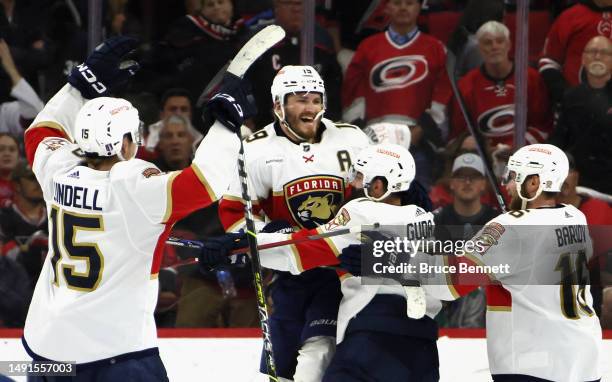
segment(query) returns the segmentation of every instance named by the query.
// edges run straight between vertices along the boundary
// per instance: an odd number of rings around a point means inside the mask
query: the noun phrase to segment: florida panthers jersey
[[[582,51],[591,38],[600,35],[612,39],[612,6],[597,10],[584,4],[576,4],[570,8],[566,10],[556,19],[549,32],[545,44],[542,57],[539,62],[539,68],[540,72],[550,69],[558,70],[562,72],[565,79],[571,87],[581,82],[580,78]]]
[[[403,45],[396,45],[386,31],[369,37],[362,42],[354,55],[345,75],[342,92],[342,105],[345,112],[365,99],[365,120],[371,123],[384,119],[388,120],[392,119],[414,123],[434,102],[445,106],[450,96],[450,85],[445,71],[446,53],[442,43],[429,35],[417,31],[415,36]]]
[[[351,201],[342,207],[333,220],[317,229],[299,231],[290,235],[273,233],[269,234],[258,233],[258,243],[263,244],[295,238],[359,226],[379,223],[384,226],[404,227],[408,230],[425,222],[433,229],[433,215],[414,205],[398,206],[372,201],[366,198],[360,198]],[[260,252],[262,265],[269,268],[286,271],[297,274],[310,269],[322,266],[339,265],[337,258],[344,248],[352,244],[360,244],[360,239],[355,235],[348,234],[330,237],[322,240],[308,240],[291,245],[264,250]],[[338,314],[337,333],[337,343],[342,342],[349,320],[366,307],[376,294],[392,294],[406,297],[406,289],[395,280],[383,279],[375,285],[363,285],[361,278],[340,271],[342,282],[341,286],[343,295]],[[441,308],[441,300],[451,300],[455,298],[445,283],[445,278],[435,282],[431,282],[424,286],[427,300],[427,315],[433,319]],[[431,261],[441,261],[441,256],[434,256]],[[406,232],[393,232],[406,236]]]
[[[24,329],[25,342],[34,354],[53,360],[85,363],[156,347],[156,329],[153,315],[158,293],[158,276],[163,246],[173,224],[188,214],[211,203],[216,195],[226,188],[226,174],[234,168],[239,142],[235,135],[216,123],[199,147],[193,165],[181,171],[163,174],[153,164],[137,159],[116,163],[108,172],[88,168],[78,154],[78,146],[66,139],[76,116],[65,114],[83,103],[77,91],[67,85],[47,106],[26,133],[26,150],[34,172],[42,188],[48,211],[49,227],[49,251],[35,289]],[[230,155],[227,160],[218,160]]]
[[[472,120],[476,122],[476,126],[486,138],[490,138],[493,144],[503,143],[512,146],[515,130],[514,118],[515,114],[515,87],[514,70],[505,79],[495,79],[487,74],[483,66],[472,70],[459,80],[458,86]],[[547,88],[536,69],[528,68],[528,100],[529,106],[527,118],[527,130],[525,136],[526,141],[530,144],[544,141],[552,130],[552,116]],[[451,112],[452,130],[449,138],[454,138],[466,129],[465,120],[457,104],[454,100]]]
[[[588,272],[585,266],[593,253],[585,216],[577,209],[569,204],[552,208],[531,209],[511,212],[498,216],[486,225],[476,237],[487,243],[483,250],[466,256],[468,260],[480,265],[508,265],[509,272],[498,266],[501,272],[488,275],[502,286],[490,286],[487,291],[487,337],[489,366],[492,374],[521,374],[561,382],[598,380],[601,376],[600,355],[602,336],[599,321],[594,311],[588,282],[584,278]]]
[[[262,212],[272,220],[285,220],[296,227],[314,228],[326,223],[335,215],[348,192],[344,182],[352,160],[361,149],[368,145],[368,138],[356,125],[336,124],[324,118],[322,122],[323,126],[320,143],[294,143],[287,138],[276,124],[271,124],[247,138],[244,146],[249,185],[250,196],[253,201],[255,214]],[[219,209],[220,219],[226,231],[233,231],[244,223],[244,209],[241,197],[240,180],[236,177],[220,202]]]

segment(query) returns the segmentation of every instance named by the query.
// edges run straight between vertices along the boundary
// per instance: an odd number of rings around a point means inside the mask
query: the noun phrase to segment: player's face
[[[171,115],[180,115],[185,117],[191,119],[192,114],[192,110],[190,101],[187,97],[181,96],[172,96],[167,99],[159,118],[164,119]]]
[[[303,0],[277,0],[274,2],[275,8],[274,6],[275,19],[277,24],[283,27],[288,34],[294,35],[300,32],[302,28],[304,20],[303,13]]]
[[[480,198],[485,189],[486,185],[484,176],[475,170],[467,168],[461,168],[453,173],[450,183],[450,188],[453,192],[455,198],[463,202],[472,202]]]
[[[231,0],[204,0],[202,6],[201,12],[204,17],[214,23],[219,24],[225,25],[229,25],[232,19],[233,15],[233,5]]]
[[[589,41],[589,43],[585,46],[582,57],[582,64],[589,74],[596,77],[608,77],[612,71],[612,41],[603,36],[599,36]]]
[[[315,139],[320,121],[320,118],[315,118],[319,112],[323,110],[322,96],[317,93],[298,93],[288,95],[286,99],[285,108],[285,119],[292,129],[302,137],[307,140]]]
[[[18,147],[16,141],[10,137],[6,136],[0,136],[0,171],[5,172],[12,171],[16,166],[18,162]]]
[[[495,35],[487,33],[480,38],[478,43],[480,52],[485,63],[494,65],[502,63],[507,60],[510,48],[510,41],[502,34]]]
[[[191,146],[193,139],[191,135],[183,124],[177,123],[167,123],[162,130],[160,134],[160,140],[158,146],[164,159],[169,163],[173,163],[183,161],[188,161],[191,157],[192,150]]]
[[[417,0],[389,0],[386,7],[386,12],[390,19],[392,25],[404,27],[411,27],[415,25],[421,8],[420,2]]]

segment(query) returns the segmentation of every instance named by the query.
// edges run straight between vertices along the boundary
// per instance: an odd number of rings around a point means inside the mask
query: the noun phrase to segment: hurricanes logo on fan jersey
[[[299,178],[287,183],[283,187],[286,204],[295,222],[304,228],[310,229],[315,228],[326,223],[334,217],[344,197],[344,182],[342,178],[330,175],[321,175],[317,176],[310,176]]]
[[[404,88],[419,82],[425,78],[428,74],[428,66],[426,58],[421,55],[407,55],[392,58],[381,62],[373,67],[370,74],[370,86],[377,92],[382,92],[394,89]]]
[[[515,112],[513,103],[492,108],[481,114],[478,118],[478,126],[480,130],[485,136],[494,137],[504,136],[512,133],[514,128],[514,120]]]

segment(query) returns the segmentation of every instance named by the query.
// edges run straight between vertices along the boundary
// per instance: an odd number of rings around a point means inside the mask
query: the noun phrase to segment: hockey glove
[[[240,231],[239,233],[231,233],[221,236],[207,238],[203,243],[198,259],[199,265],[202,272],[206,273],[212,269],[219,265],[231,263],[230,255],[233,250],[246,247],[248,246],[246,234]]]
[[[344,248],[338,258],[340,261],[340,267],[344,269],[350,273],[355,276],[361,276],[361,268],[362,258],[361,260],[362,245],[357,244],[353,244]]]
[[[219,91],[208,101],[204,111],[203,119],[207,122],[211,122],[216,119],[230,130],[238,134],[240,133],[240,129],[245,120],[257,114],[257,109],[250,84],[247,80],[238,77],[230,73],[226,73],[222,81]]]
[[[68,82],[74,87],[79,90],[82,96],[87,99],[91,99],[103,96],[108,96],[113,89],[127,81],[140,67],[136,61],[130,60],[126,60],[126,55],[132,51],[137,45],[137,40],[133,38],[124,36],[117,36],[106,40],[95,49],[87,58],[85,62],[73,68],[68,77]]]
[[[278,233],[289,234],[294,232],[293,227],[285,220],[275,220],[270,222],[265,226],[264,226],[260,232],[265,233]]]

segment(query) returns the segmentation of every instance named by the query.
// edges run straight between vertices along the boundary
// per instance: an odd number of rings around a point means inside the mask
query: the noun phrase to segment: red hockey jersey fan
[[[550,69],[562,71],[563,76],[570,86],[574,86],[581,82],[580,77],[582,52],[589,39],[601,35],[612,39],[612,7],[598,8],[594,5],[581,4],[579,3],[564,11],[556,20],[548,34],[543,52],[543,56],[539,62],[539,69],[541,73]]]
[[[391,38],[388,30],[365,39],[358,48],[347,70],[342,91],[342,104],[345,112],[365,100],[365,120],[370,124],[384,117],[414,123],[426,109],[431,107],[432,101],[444,105],[450,94],[450,87],[445,70],[446,52],[441,42],[434,38],[418,31],[412,39],[402,45],[397,45]]]
[[[483,67],[468,72],[464,77],[459,80],[458,86],[472,120],[484,136],[491,139],[491,144],[495,145],[499,143],[512,145],[514,136],[515,95],[514,70],[504,79],[496,79],[488,75]],[[528,106],[526,141],[530,144],[541,142],[545,140],[552,129],[552,117],[547,89],[539,74],[535,69],[528,68]],[[453,101],[450,112],[452,125],[450,138],[454,138],[466,129],[465,121],[457,103]]]

